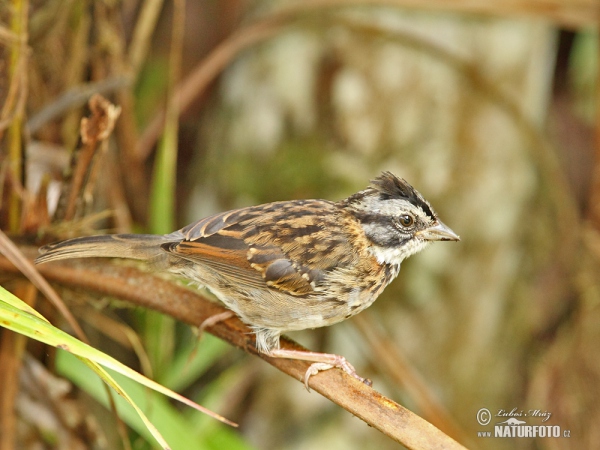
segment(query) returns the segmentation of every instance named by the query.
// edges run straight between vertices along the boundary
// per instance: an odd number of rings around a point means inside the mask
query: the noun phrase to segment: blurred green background
[[[311,349],[345,355],[379,390],[441,428],[471,449],[591,449],[600,446],[600,269],[600,154],[598,1],[490,2],[429,1],[420,9],[412,2],[271,1],[11,0],[0,3],[0,128],[2,197],[0,227],[16,238],[89,234],[102,230],[167,232],[221,210],[277,200],[301,198],[341,199],[364,187],[384,169],[406,178],[430,201],[444,222],[462,237],[459,245],[439,244],[403,263],[399,277],[361,319],[290,336]],[[335,405],[258,360],[206,336],[198,348],[190,329],[156,314],[130,310],[120,302],[66,290],[60,292],[101,348],[140,368],[135,347],[114,337],[116,324],[139,338],[155,378],[241,424],[236,431],[156,399],[157,421],[170,420],[183,440],[172,448],[349,449],[394,448],[398,445]],[[16,396],[16,448],[113,448],[121,446],[111,413],[101,407],[72,366],[45,356],[42,348],[27,348],[56,384],[62,376],[79,387],[68,395],[89,432],[68,426],[62,414],[33,396],[22,379],[4,387]],[[75,220],[66,227],[49,220],[39,206],[39,185],[45,187],[51,216],[70,153],[78,145],[79,123],[91,92],[100,92],[123,110],[101,160],[94,191],[87,193]],[[559,425],[571,438],[486,438],[477,436],[507,418],[495,414],[513,410],[551,412],[551,418],[519,417],[530,425]],[[394,369],[381,363],[374,346],[393,352],[400,367]],[[48,432],[36,419],[36,408],[47,410],[57,425]],[[133,449],[153,447],[134,425],[130,432]],[[486,407],[494,416],[491,425],[479,425],[476,413]],[[85,218],[109,209],[112,217],[94,222]],[[17,281],[2,274],[2,285],[16,291]],[[166,128],[157,117],[168,106]],[[31,361],[22,367],[21,379],[32,366]],[[180,102],[168,101],[181,91]]]

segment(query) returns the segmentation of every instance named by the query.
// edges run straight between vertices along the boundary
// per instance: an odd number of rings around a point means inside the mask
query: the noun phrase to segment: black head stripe
[[[422,196],[419,192],[414,189],[410,184],[403,179],[396,176],[390,172],[382,172],[382,175],[371,181],[372,188],[379,192],[382,200],[397,199],[403,199],[407,200],[414,205],[419,207],[429,216],[433,219],[436,219],[436,216],[429,204]]]

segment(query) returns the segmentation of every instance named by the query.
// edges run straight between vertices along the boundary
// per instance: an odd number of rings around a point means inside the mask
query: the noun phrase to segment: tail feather
[[[161,244],[174,240],[172,235],[115,234],[117,235],[101,235],[75,238],[44,246],[40,250],[41,255],[35,260],[36,264],[65,259],[78,258],[101,257],[126,258],[142,260],[151,260],[160,259],[162,255],[166,256],[161,249]]]

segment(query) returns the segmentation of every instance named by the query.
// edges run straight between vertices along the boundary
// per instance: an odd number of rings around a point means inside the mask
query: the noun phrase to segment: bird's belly
[[[328,326],[344,320],[358,313],[372,304],[375,298],[364,291],[353,289],[349,295],[341,297],[314,295],[299,297],[268,291],[249,292],[242,296],[232,295],[216,292],[215,294],[228,308],[232,310],[247,324],[253,327],[275,329],[283,332]]]
[[[251,327],[268,329],[283,332],[328,326],[344,320],[362,311],[373,303],[387,282],[369,284],[351,285],[340,280],[329,280],[325,287],[305,296],[294,296],[276,289],[257,289],[247,286],[231,283],[215,274],[204,273],[205,279],[200,279],[197,272],[182,270],[180,274],[194,280],[207,288],[245,323]]]

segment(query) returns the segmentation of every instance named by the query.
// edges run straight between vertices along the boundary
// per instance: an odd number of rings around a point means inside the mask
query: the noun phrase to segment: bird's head
[[[372,181],[368,188],[349,197],[342,202],[358,221],[371,245],[370,250],[380,263],[398,265],[406,258],[422,250],[432,241],[456,241],[460,240],[459,236],[443,223],[439,219],[429,203],[407,182],[389,172],[385,172]]]

